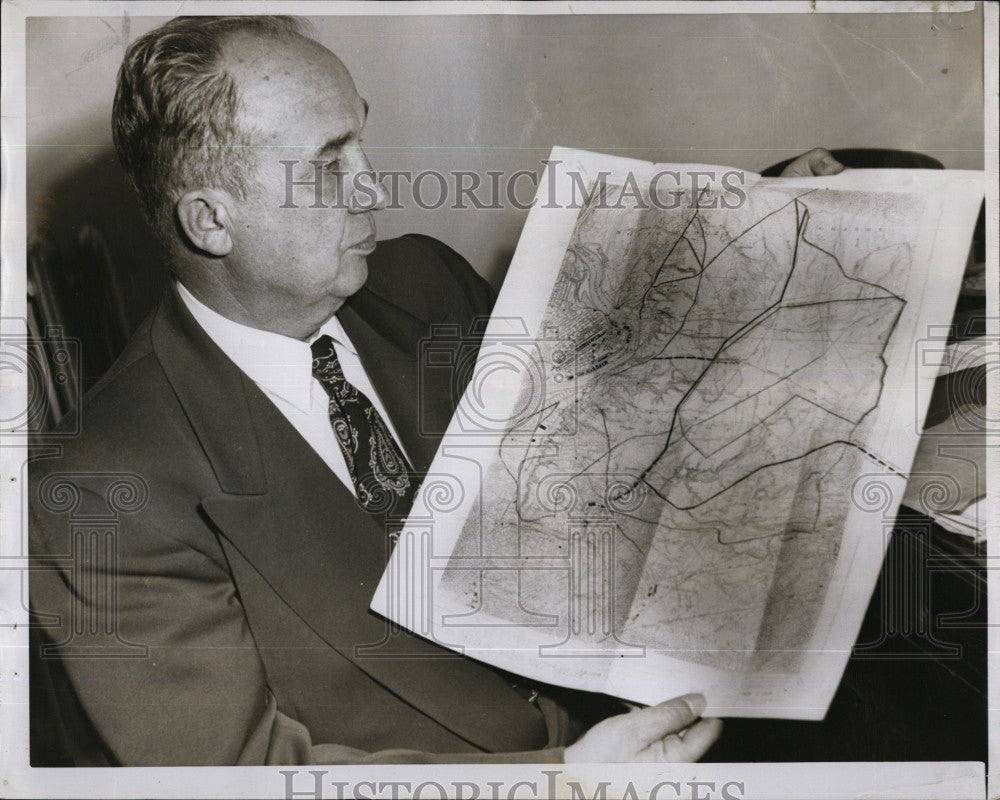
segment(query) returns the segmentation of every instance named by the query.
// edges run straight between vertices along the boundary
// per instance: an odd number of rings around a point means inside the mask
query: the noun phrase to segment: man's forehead
[[[296,33],[259,33],[243,31],[234,33],[227,38],[222,47],[223,59],[230,68],[243,68],[248,70],[273,71],[279,74],[290,73],[294,68],[322,63],[338,68],[346,73],[346,68],[334,53],[317,41]]]
[[[276,132],[295,120],[308,121],[310,117],[327,118],[332,125],[341,117],[363,116],[363,102],[356,92],[350,73],[333,53],[315,41],[296,35],[276,37],[243,35],[228,42],[224,52],[225,66],[236,82],[240,95],[243,115],[253,128],[266,130],[274,123]]]

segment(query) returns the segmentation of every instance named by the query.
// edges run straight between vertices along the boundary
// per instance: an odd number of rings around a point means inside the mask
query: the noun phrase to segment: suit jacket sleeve
[[[255,732],[261,741],[250,741],[240,764],[295,765],[381,764],[444,764],[537,763],[542,764],[563,763],[564,747],[558,746],[536,751],[497,753],[433,753],[411,749],[395,749],[370,752],[342,745],[330,744],[312,745],[309,733],[303,725],[278,711],[272,697],[262,720]],[[257,758],[259,748],[264,744],[265,731],[267,735],[267,747],[263,762]]]
[[[52,644],[63,644],[58,661],[112,765],[202,765],[240,763],[267,710],[266,686],[262,667],[228,572],[215,554],[193,548],[188,522],[179,516],[176,526],[156,527],[151,514],[123,515],[113,538],[114,560],[92,551],[66,558],[91,532],[71,529],[65,517],[34,508],[32,512],[32,552],[36,567],[31,576],[32,608],[37,612],[61,615],[59,629],[46,634]],[[114,633],[101,643],[104,652],[77,652],[74,647],[94,645],[94,636],[73,636],[74,629],[103,624],[106,619]],[[100,512],[104,498],[80,481],[71,488],[80,498],[78,510],[90,507]],[[37,568],[46,562],[58,565],[53,569]]]

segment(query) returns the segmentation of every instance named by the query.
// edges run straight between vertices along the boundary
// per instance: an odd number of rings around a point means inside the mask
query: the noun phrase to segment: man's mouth
[[[375,234],[373,233],[364,239],[350,246],[348,249],[354,251],[368,254],[375,250],[376,244]]]

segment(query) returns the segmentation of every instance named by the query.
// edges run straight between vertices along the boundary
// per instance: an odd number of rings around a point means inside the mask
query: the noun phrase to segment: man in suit
[[[580,725],[549,693],[388,627],[367,608],[389,552],[388,524],[404,515],[439,441],[422,430],[443,430],[458,400],[450,381],[422,385],[432,404],[418,411],[418,345],[436,323],[453,323],[468,335],[492,305],[491,290],[454,251],[428,237],[408,236],[376,245],[372,214],[386,202],[359,141],[367,110],[342,62],[285,18],[179,18],[137,40],[126,53],[114,104],[116,148],[168,256],[177,282],[84,404],[81,435],[66,442],[61,458],[35,459],[31,473],[32,606],[48,622],[43,644],[63,726],[74,731],[73,761],[82,765],[187,765],[429,762],[695,760],[716,740],[721,724],[699,718],[703,700],[693,695],[605,719],[580,736]],[[337,178],[325,182],[324,208],[288,208],[283,161],[293,163],[297,181],[309,179],[318,162]],[[113,535],[81,533],[78,521],[114,520]]]

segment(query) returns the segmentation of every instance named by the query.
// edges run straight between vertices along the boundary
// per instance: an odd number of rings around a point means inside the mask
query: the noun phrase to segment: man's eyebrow
[[[339,150],[356,134],[352,131],[346,133],[328,140],[316,153],[316,157],[321,157]],[[370,107],[367,100],[362,99],[364,110],[364,118],[362,125],[367,118]]]
[[[316,153],[317,158],[340,150],[353,136],[354,132],[349,132],[327,141]]]

